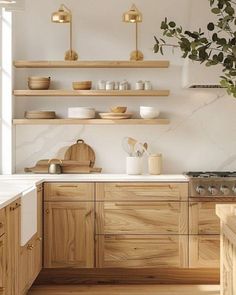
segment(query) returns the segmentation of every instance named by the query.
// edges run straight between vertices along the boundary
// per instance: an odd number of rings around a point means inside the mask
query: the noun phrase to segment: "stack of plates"
[[[26,111],[25,114],[25,118],[28,119],[55,119],[56,117],[56,113],[53,111]]]
[[[129,119],[132,117],[133,113],[99,113],[100,117],[103,119],[114,120]]]

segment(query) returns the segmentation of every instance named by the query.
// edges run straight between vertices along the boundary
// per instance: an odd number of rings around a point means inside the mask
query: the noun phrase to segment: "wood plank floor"
[[[171,285],[167,286],[163,285],[99,285],[75,286],[66,285],[62,286],[34,286],[28,294],[29,295],[73,295],[77,294],[82,295],[220,295],[220,287],[215,285],[201,285],[196,286],[182,285]]]

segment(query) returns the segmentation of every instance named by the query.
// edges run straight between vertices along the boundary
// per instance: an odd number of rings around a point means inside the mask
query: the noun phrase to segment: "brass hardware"
[[[72,12],[68,7],[63,4],[62,4],[57,12],[54,12],[52,15],[52,22],[57,23],[62,23],[60,24],[69,23],[70,25],[70,48],[65,54],[65,60],[73,61],[78,60],[78,54],[71,48],[73,48],[72,44],[73,34],[73,21]]]
[[[33,250],[34,246],[32,244],[28,244],[27,247],[28,250]]]
[[[130,10],[127,12],[123,14],[123,21],[127,23],[135,23],[136,37],[135,43],[135,47],[136,47],[135,51],[131,52],[130,59],[132,61],[142,61],[144,58],[144,56],[142,52],[138,50],[138,23],[140,23],[143,21],[143,17],[141,12],[137,9],[137,7],[133,4]]]
[[[48,209],[46,209],[46,214],[49,214],[50,212],[50,210]]]

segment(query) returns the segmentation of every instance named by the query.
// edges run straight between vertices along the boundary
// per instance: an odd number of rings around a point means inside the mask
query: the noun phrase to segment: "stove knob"
[[[208,189],[208,190],[210,193],[210,194],[214,196],[217,195],[218,191],[216,187],[214,186],[210,186]]]
[[[229,195],[230,191],[230,189],[226,186],[222,185],[220,189],[221,192],[225,195]]]
[[[197,186],[196,190],[199,195],[204,195],[206,191],[206,190],[203,186],[199,185],[200,186]]]

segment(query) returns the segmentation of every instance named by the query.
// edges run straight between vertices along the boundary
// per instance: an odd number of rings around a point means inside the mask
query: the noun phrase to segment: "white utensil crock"
[[[129,175],[141,175],[143,172],[143,162],[141,157],[127,157],[126,162],[126,173]]]

